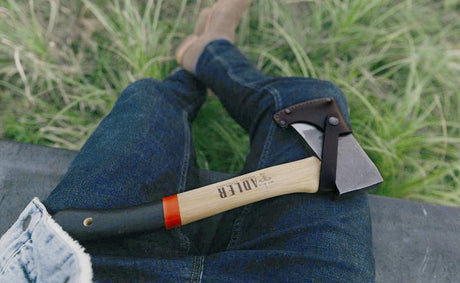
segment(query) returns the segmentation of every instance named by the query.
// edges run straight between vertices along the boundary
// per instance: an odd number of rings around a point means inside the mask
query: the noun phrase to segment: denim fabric
[[[13,226],[4,234],[0,240],[0,282],[75,282],[91,282],[92,272],[90,258],[76,242],[56,224],[48,213],[43,205],[38,199],[33,199],[21,214]]]
[[[272,78],[255,69],[236,47],[224,40],[218,40],[209,44],[201,55],[195,69],[195,77],[182,69],[162,81],[143,79],[132,84],[123,92],[111,112],[98,127],[78,154],[62,181],[44,203],[50,212],[55,212],[68,207],[95,208],[112,208],[133,205],[151,201],[201,185],[197,171],[191,137],[191,124],[205,98],[205,86],[211,88],[235,120],[247,130],[250,136],[251,145],[243,173],[308,157],[308,150],[295,132],[279,128],[272,119],[273,113],[293,104],[326,96],[335,98],[348,121],[347,102],[342,92],[333,83],[307,78]],[[190,281],[194,282],[265,281],[373,282],[374,274],[369,207],[366,193],[360,193],[336,201],[329,195],[294,194],[282,196],[245,206],[214,217],[171,230],[84,243],[85,248],[90,253],[96,280],[143,280],[175,282]]]

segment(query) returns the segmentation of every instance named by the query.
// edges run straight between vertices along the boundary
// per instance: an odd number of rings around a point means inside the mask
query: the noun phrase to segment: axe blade
[[[339,137],[336,175],[336,186],[340,195],[363,189],[368,190],[383,182],[383,178],[374,164],[359,144],[351,133]],[[291,125],[302,137],[320,160],[322,155],[323,136],[323,132],[314,126],[303,123],[295,123]]]

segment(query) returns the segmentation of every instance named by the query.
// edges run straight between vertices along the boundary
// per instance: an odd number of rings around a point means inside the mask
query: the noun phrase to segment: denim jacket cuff
[[[21,282],[25,281],[44,282],[91,282],[93,274],[90,257],[79,243],[73,239],[56,223],[38,198],[34,198],[21,213],[18,219],[0,239],[0,282]]]

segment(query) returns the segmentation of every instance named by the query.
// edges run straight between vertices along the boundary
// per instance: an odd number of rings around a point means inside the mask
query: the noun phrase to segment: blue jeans
[[[250,136],[250,151],[243,169],[243,173],[308,157],[308,152],[294,131],[280,129],[272,119],[274,113],[288,106],[308,100],[328,96],[335,97],[347,121],[348,116],[346,100],[340,89],[329,82],[306,78],[272,78],[255,69],[236,47],[224,40],[217,40],[207,46],[197,62],[195,77],[182,69],[162,81],[147,79],[137,81],[124,90],[111,112],[102,122],[80,151],[61,182],[44,203],[52,213],[68,207],[91,208],[115,208],[153,201],[203,185],[198,174],[191,136],[191,124],[205,99],[205,87],[211,88],[235,120],[247,130]],[[249,205],[194,223],[170,230],[85,243],[86,250],[90,253],[96,280],[115,278],[166,281],[215,281],[224,282],[271,281],[370,282],[374,280],[374,265],[369,208],[366,193],[359,193],[336,201],[328,195],[294,194],[273,198]]]

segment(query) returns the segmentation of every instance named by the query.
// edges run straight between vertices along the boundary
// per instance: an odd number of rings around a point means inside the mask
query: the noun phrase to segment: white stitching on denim
[[[198,279],[197,277],[197,282],[201,283],[202,281],[202,279],[204,271],[204,264],[205,256],[201,256],[200,267],[200,273]]]
[[[193,283],[194,276],[196,268],[197,258],[199,257],[195,256],[193,257],[193,261],[192,272],[190,278],[190,282]]]
[[[204,264],[205,256],[195,256],[194,259],[192,268],[192,272],[190,278],[190,282],[202,282],[202,280],[204,269]],[[195,275],[196,273],[196,277],[195,279]]]

